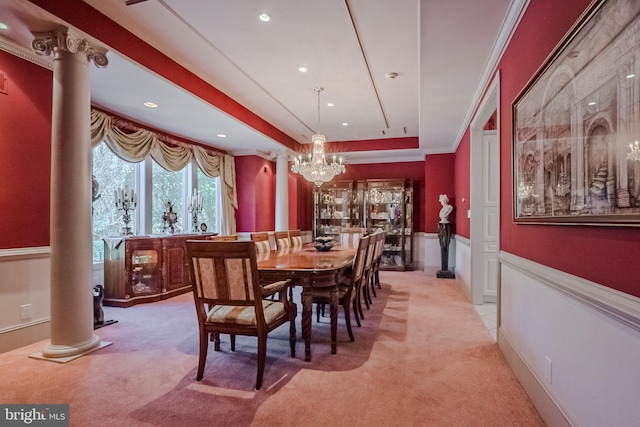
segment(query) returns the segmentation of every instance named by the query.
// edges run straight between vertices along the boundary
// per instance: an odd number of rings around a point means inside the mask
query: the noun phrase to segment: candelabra
[[[137,206],[137,196],[134,190],[127,186],[114,191],[115,205],[117,210],[123,211],[122,218],[124,225],[120,233],[125,236],[133,234],[131,227],[129,225],[131,218],[130,212],[134,211]]]
[[[202,211],[203,205],[203,197],[201,193],[199,193],[197,188],[193,190],[193,194],[188,197],[188,210],[192,215],[192,229],[194,233],[198,232],[199,227],[198,222],[198,214]]]

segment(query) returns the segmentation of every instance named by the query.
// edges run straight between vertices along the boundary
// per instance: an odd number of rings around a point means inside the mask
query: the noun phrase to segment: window
[[[220,197],[218,189],[219,185],[219,178],[211,178],[207,176],[197,167],[197,174],[198,190],[203,196],[203,209],[199,217],[199,222],[207,224],[207,231],[212,232],[219,232],[220,226],[219,215]]]
[[[123,227],[122,218],[122,212],[115,209],[114,192],[126,185],[133,189],[135,185],[135,164],[124,161],[118,157],[104,144],[100,144],[93,149],[93,168],[92,173],[98,184],[98,197],[93,203],[93,260],[104,260],[104,245],[102,238],[106,236],[119,236]],[[135,215],[132,215],[132,221],[129,226],[136,230]]]
[[[183,171],[177,172],[167,171],[156,163],[152,161],[152,234],[159,234],[165,232],[164,227],[163,215],[167,210],[167,203],[171,202],[174,211],[177,215],[178,219],[176,226],[176,232],[188,232],[190,223],[189,215],[183,207]]]

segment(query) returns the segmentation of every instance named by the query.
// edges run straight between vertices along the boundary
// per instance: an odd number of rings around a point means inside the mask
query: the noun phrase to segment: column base
[[[101,341],[97,335],[93,335],[93,337],[88,341],[75,346],[59,345],[53,345],[50,343],[46,345],[42,352],[31,355],[28,357],[44,360],[48,360],[60,363],[65,363],[112,344],[111,342]]]
[[[455,278],[455,274],[452,272],[448,270],[438,270],[436,274],[436,277],[439,278],[448,278],[452,279]]]

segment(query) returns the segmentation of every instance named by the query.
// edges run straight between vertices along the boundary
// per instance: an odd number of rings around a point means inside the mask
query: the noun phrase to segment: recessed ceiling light
[[[592,101],[587,104],[590,106],[596,105],[596,102],[594,101]]]
[[[8,29],[8,27],[5,23],[1,22],[0,23],[0,30],[4,30]]]
[[[635,77],[635,74],[630,74],[625,77],[628,79],[630,79]]]
[[[303,73],[307,72],[308,70],[308,68],[304,66],[300,66],[298,70]]]
[[[333,107],[334,105],[334,103],[330,102],[326,104],[328,105],[326,106]]]
[[[270,21],[271,18],[269,14],[265,13],[261,13],[260,15],[259,13],[259,19],[264,22],[266,22]]]
[[[152,102],[144,102],[144,104],[143,105],[149,108],[157,108],[158,106],[158,105]]]
[[[220,133],[216,135],[217,137],[221,138],[225,138],[228,136],[225,134]]]
[[[343,122],[342,125],[343,126],[348,126],[348,123],[347,122]]]

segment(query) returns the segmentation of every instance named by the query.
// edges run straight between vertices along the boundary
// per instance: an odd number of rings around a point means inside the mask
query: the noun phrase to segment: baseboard
[[[46,340],[50,338],[50,321],[48,320],[40,322],[35,322],[27,326],[21,327],[16,327],[9,330],[6,330],[0,333],[0,353],[6,352],[32,344],[41,341]]]
[[[547,391],[534,373],[520,356],[507,337],[503,334],[501,329],[498,329],[497,340],[498,346],[517,378],[543,419],[546,425],[552,427],[570,427],[574,425],[564,413],[551,395]]]

